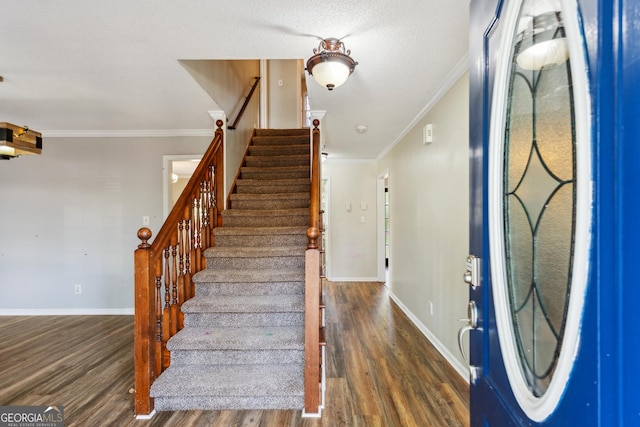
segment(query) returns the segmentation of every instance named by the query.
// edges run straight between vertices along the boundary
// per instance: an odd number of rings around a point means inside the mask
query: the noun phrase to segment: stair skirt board
[[[207,269],[194,274],[195,296],[183,304],[184,328],[168,341],[167,348],[171,353],[171,364],[154,382],[151,389],[156,411],[183,410],[304,409],[304,261],[310,202],[309,129],[257,129],[250,146],[228,209],[223,212],[223,226],[214,230],[216,246],[205,250]]]

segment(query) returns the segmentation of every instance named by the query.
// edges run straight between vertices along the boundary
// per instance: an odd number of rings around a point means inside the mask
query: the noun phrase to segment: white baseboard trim
[[[134,418],[138,420],[149,420],[153,418],[156,413],[155,408],[150,414],[142,415],[135,415]]]
[[[45,309],[21,308],[15,309],[0,309],[0,316],[57,316],[80,315],[134,315],[134,308],[105,309],[79,308],[73,308],[55,309],[51,308]]]
[[[391,298],[424,335],[459,374],[468,384],[469,380],[469,369],[461,363],[437,338],[409,309],[405,306],[393,292],[389,292]]]
[[[305,412],[304,407],[301,414],[302,419],[303,418],[321,418],[322,414],[322,412],[321,408],[318,409],[318,413],[309,413]]]
[[[379,282],[378,278],[376,277],[327,277],[327,281],[328,280],[332,282]]]

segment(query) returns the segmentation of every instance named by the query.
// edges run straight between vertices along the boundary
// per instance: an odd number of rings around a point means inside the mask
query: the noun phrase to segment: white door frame
[[[331,249],[330,241],[331,233],[330,221],[331,209],[331,177],[324,177],[320,179],[325,183],[321,186],[325,193],[322,197],[324,201],[324,206],[320,206],[324,211],[322,222],[324,230],[323,234],[325,246],[323,248],[325,252],[324,254],[325,262],[325,275],[328,280],[331,280],[331,261],[330,263]]]
[[[389,180],[389,170],[387,169],[377,176],[377,250],[377,271],[378,281],[385,282],[385,203],[385,180]],[[391,269],[391,261],[389,264],[389,269]]]
[[[165,221],[173,206],[171,202],[172,199],[171,194],[171,174],[173,161],[177,161],[198,160],[202,158],[203,154],[194,154],[192,155],[163,155],[163,173],[162,177],[163,187],[163,222]]]

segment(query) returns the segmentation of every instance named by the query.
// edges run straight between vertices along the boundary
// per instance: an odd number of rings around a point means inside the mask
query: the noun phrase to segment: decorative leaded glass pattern
[[[564,31],[560,12],[552,10],[541,13],[535,10],[535,0],[528,0],[522,3],[509,81],[504,149],[503,214],[507,283],[511,317],[523,375],[534,396],[542,396],[547,389],[554,373],[562,345],[571,285],[575,234],[576,190],[576,140],[570,62],[563,51]],[[538,60],[532,56],[530,48],[535,49],[546,44],[552,51],[546,59]]]

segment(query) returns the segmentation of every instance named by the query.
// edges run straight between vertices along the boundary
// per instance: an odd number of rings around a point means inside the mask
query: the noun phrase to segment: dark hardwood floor
[[[86,316],[0,317],[0,406],[23,405],[64,405],[65,426],[275,426],[379,426],[383,427],[438,426],[465,426],[469,424],[468,386],[389,298],[385,287],[379,283],[329,283],[325,286],[327,335],[326,406],[321,419],[302,418],[300,411],[187,411],[157,413],[152,420],[134,420],[133,413],[133,316]]]

